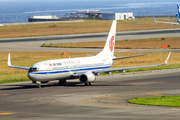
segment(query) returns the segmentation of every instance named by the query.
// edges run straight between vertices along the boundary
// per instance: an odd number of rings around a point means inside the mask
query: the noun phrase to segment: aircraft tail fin
[[[177,10],[178,18],[178,22],[180,22],[180,8],[178,2],[177,5]]]
[[[103,50],[98,54],[95,56],[102,56],[113,57],[114,55],[114,48],[115,44],[116,30],[116,26],[117,22],[118,21],[114,20],[111,26],[111,28],[108,36]]]

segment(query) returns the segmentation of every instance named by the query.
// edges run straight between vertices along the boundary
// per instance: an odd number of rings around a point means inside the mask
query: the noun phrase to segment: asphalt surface
[[[107,119],[114,119],[133,120],[131,119],[144,120],[178,120],[180,117],[180,108],[172,107],[152,106],[131,104],[126,101],[129,99],[140,97],[152,97],[156,96],[165,95],[170,96],[179,95],[180,91],[179,87],[180,81],[179,82],[180,74],[179,76],[180,69],[169,70],[155,71],[140,73],[125,73],[116,75],[102,76],[98,76],[96,80],[92,86],[84,86],[84,84],[79,83],[78,80],[72,81],[68,81],[67,86],[58,86],[57,81],[55,81],[42,85],[41,89],[36,88],[36,86],[29,82],[17,83],[13,83],[0,85],[0,120],[60,120],[58,119],[65,120],[69,119],[78,120],[88,120],[92,119],[96,120]]]
[[[91,49],[73,48],[74,49],[66,48],[55,48],[39,47],[43,44],[56,43],[66,43],[83,42],[102,41],[106,41],[108,33],[93,33],[89,34],[85,34],[71,35],[66,35],[48,36],[34,37],[16,38],[12,38],[0,39],[0,51],[56,51],[69,52],[73,51],[78,52],[98,52],[102,50],[100,49]],[[117,32],[116,40],[124,40],[143,39],[152,38],[180,37],[180,29],[178,28],[174,29],[169,29],[153,30],[133,31]],[[175,52],[179,52],[179,50],[177,49],[170,49],[172,50],[166,49],[157,49],[153,50],[149,50],[148,52],[168,52],[170,51]],[[130,51],[141,52],[147,52],[147,50],[139,50],[135,49],[137,50],[132,50]],[[121,48],[120,51],[122,50]]]
[[[77,80],[69,81],[66,86],[59,86],[56,80],[43,85],[41,89],[36,88],[36,86],[30,82],[25,82],[4,84],[0,85],[0,120],[50,120],[58,120],[60,119],[65,120],[69,119],[80,120],[88,120],[92,119],[96,120],[105,119],[118,119],[129,120],[133,119],[162,120],[178,120],[180,117],[180,108],[172,107],[151,106],[130,104],[126,100],[138,97],[147,97],[165,95],[170,96],[179,95],[180,91],[179,86],[180,69],[175,69],[171,70],[154,71],[139,73],[125,73],[116,75],[102,76],[97,76],[96,82],[91,86],[85,86]],[[44,48],[38,47],[44,43],[58,43],[100,41],[106,41],[107,33],[99,33],[97,34],[71,35],[38,37],[16,38],[0,39],[0,51],[63,51],[70,52],[74,51],[79,52],[98,52],[102,49],[82,49],[56,48]],[[119,40],[123,40],[127,39],[131,40],[136,39],[169,37],[180,37],[180,29],[170,29],[168,30],[156,30],[138,31],[118,32],[116,39]],[[159,49],[145,50],[137,49],[133,50],[121,49],[117,49],[116,52],[167,52],[169,51],[180,52],[178,49]]]
[[[37,37],[32,37],[16,38],[10,38],[0,39],[0,43],[15,42],[21,42],[38,41],[44,41],[55,40],[59,40],[57,41],[67,39],[67,40],[72,39],[77,39],[94,38],[98,38],[107,37],[108,33],[93,33],[91,34],[85,34],[69,35],[63,35],[49,36],[43,37],[45,36]],[[136,31],[119,32],[117,32],[116,37],[131,36],[147,35],[164,34],[169,34],[180,33],[180,29],[178,28],[174,29],[168,29],[152,30]],[[164,37],[163,35],[162,37]]]

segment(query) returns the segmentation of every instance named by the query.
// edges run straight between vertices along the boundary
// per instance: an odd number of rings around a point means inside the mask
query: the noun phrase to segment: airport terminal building
[[[117,13],[103,12],[99,12],[99,10],[92,10],[86,9],[88,10],[77,10],[76,12],[72,13],[65,13],[65,17],[58,17],[54,15],[50,16],[31,16],[28,18],[28,22],[34,22],[51,21],[66,21],[70,20],[85,19],[91,19],[108,20],[125,20],[130,18],[132,19],[134,18],[133,13]]]
[[[104,13],[103,16],[103,18],[101,19],[106,20],[125,20],[130,18],[133,19],[134,18],[133,13]]]

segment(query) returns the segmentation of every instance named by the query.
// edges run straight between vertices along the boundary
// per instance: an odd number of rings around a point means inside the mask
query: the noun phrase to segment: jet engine
[[[86,83],[90,82],[94,82],[96,80],[96,76],[92,73],[84,73],[86,74],[82,74],[79,78],[80,81]]]

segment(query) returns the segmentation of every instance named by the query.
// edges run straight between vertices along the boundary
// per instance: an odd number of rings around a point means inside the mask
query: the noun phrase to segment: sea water
[[[28,17],[31,16],[36,16],[53,15],[53,14],[59,17],[65,17],[65,13],[72,12],[76,12],[76,10],[86,10],[88,5],[88,10],[99,10],[99,12],[109,12],[118,13],[129,12],[133,12],[134,16],[158,15],[175,15],[177,12],[176,4],[180,1],[177,0],[0,0],[0,23],[13,23],[28,22]]]

